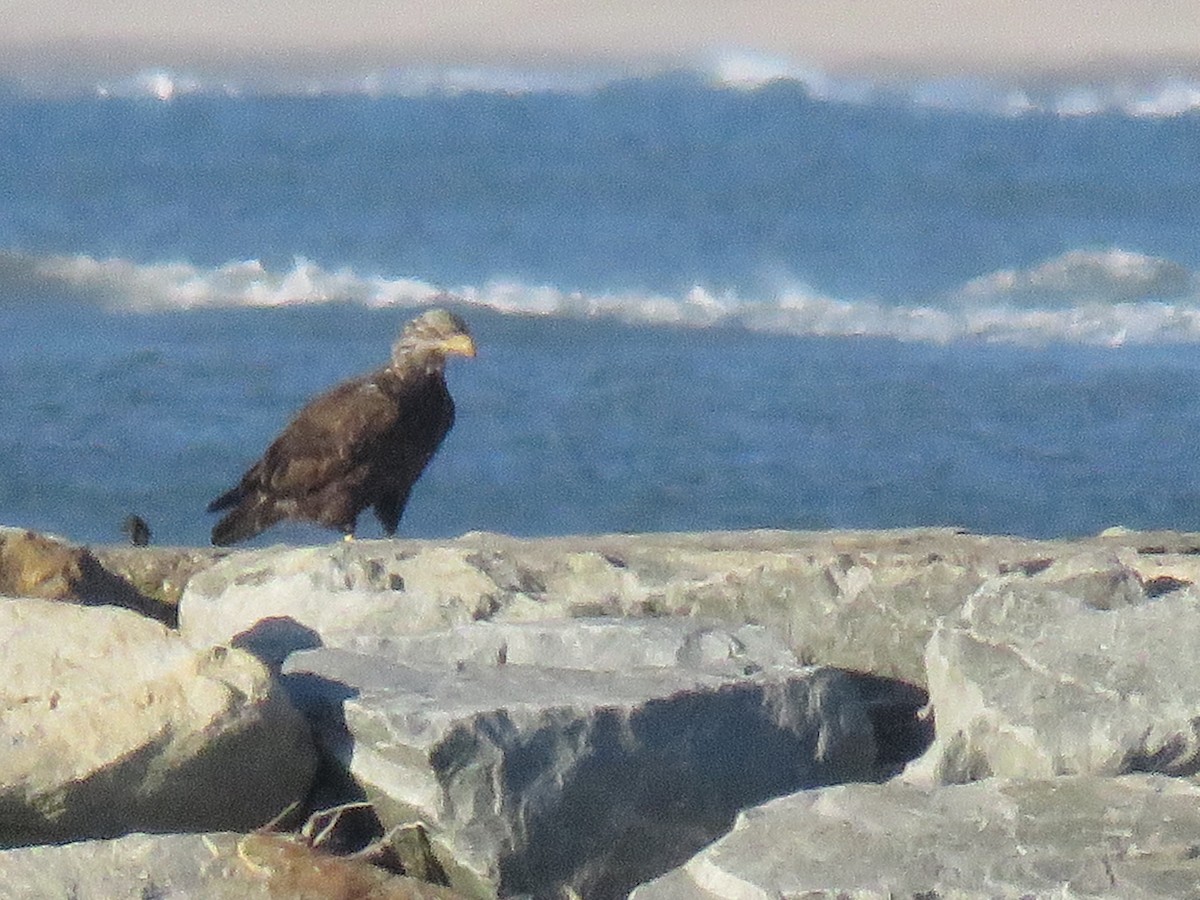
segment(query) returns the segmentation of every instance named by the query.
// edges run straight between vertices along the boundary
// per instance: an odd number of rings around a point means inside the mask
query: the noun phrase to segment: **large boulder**
[[[198,898],[205,900],[303,900],[451,900],[458,896],[449,890],[391,874],[368,863],[331,857],[293,837],[266,833],[240,834],[227,833],[158,835],[138,834],[112,839],[0,851],[0,896],[7,898],[71,898],[78,900],[144,900],[151,897]]]
[[[133,830],[251,829],[268,821],[307,792],[317,762],[309,726],[259,660],[246,652],[223,647],[196,649],[157,622],[116,607],[84,607],[35,599],[0,598],[0,642],[5,656],[0,681],[0,844],[11,845],[121,834]]]
[[[1151,598],[1121,566],[1096,567],[1050,583],[1017,575],[995,579],[977,590],[957,616],[949,617],[933,635],[926,652],[929,689],[938,729],[934,745],[907,775],[914,780],[962,782],[993,776],[1034,778],[1083,773],[1111,775],[1145,771],[1188,776],[1200,769],[1200,743],[1195,724],[1200,718],[1200,673],[1191,661],[1200,640],[1200,597],[1190,587]]]
[[[292,650],[316,645],[353,648],[362,636],[402,634],[436,629],[484,617],[491,612],[496,585],[467,560],[469,554],[458,549],[402,541],[343,542],[330,546],[299,548],[277,547],[233,554],[191,577],[180,602],[180,633],[199,646],[233,642],[240,637],[264,658],[278,664]]]
[[[741,900],[745,898],[795,897],[858,900],[893,897],[1013,897],[1178,898],[1195,896],[1200,879],[1200,787],[1189,781],[1158,776],[1095,777],[1083,776],[1041,780],[990,779],[976,784],[926,789],[895,782],[884,785],[846,785],[790,795],[741,814],[732,832],[674,871],[633,891],[632,900]]]
[[[798,666],[785,646],[760,626],[730,629],[683,620],[586,620],[523,624],[476,623],[417,637],[390,635],[363,640],[358,651],[320,649],[294,653],[283,666],[284,681],[320,724],[321,739],[366,790],[386,828],[420,821],[428,830],[439,862],[455,888],[472,896],[523,894],[547,897],[567,888],[589,898],[622,897],[632,886],[678,863],[729,827],[737,811],[764,799],[814,785],[881,777],[890,771],[877,739],[878,714],[889,721],[912,720],[922,699],[900,685],[888,704],[879,686],[838,670]]]

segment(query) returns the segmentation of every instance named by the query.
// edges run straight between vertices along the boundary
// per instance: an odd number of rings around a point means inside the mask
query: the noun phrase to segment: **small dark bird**
[[[122,532],[126,534],[133,546],[142,547],[149,545],[152,538],[152,533],[146,521],[136,514],[131,514],[122,523]]]
[[[461,317],[436,308],[408,322],[393,347],[389,366],[345,382],[308,402],[234,487],[211,502],[207,511],[231,510],[212,529],[212,544],[225,546],[251,537],[283,520],[311,521],[353,537],[359,513],[370,505],[388,536],[394,534],[413,486],[453,425],[456,409],[443,377],[447,356],[475,357],[476,347]]]

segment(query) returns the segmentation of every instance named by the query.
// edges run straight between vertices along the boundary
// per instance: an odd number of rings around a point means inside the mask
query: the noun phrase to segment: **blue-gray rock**
[[[634,890],[631,900],[765,900],[782,897],[872,900],[895,897],[1126,898],[1169,900],[1196,896],[1200,874],[1200,788],[1188,781],[1157,776],[1098,777],[1085,776],[1029,781],[993,779],[969,785],[924,789],[896,782],[883,785],[849,785],[804,792],[773,801],[741,814],[732,832],[672,872]]]
[[[1195,724],[1200,718],[1200,671],[1192,663],[1200,638],[1200,597],[1189,588],[1154,597],[1130,591],[1119,570],[1097,570],[1086,580],[1046,584],[1021,576],[1008,576],[988,583],[972,596],[958,616],[948,618],[931,638],[926,655],[930,694],[937,721],[937,738],[927,754],[912,766],[907,776],[914,781],[957,783],[993,776],[1037,778],[1068,774],[1118,775],[1137,771],[1189,776],[1200,768],[1200,743]]]
[[[546,896],[567,887],[588,898],[620,897],[639,882],[669,868],[727,829],[739,809],[803,787],[877,777],[882,773],[872,713],[856,678],[838,670],[797,666],[784,646],[762,627],[725,628],[683,620],[577,620],[553,623],[467,625],[442,634],[379,639],[370,653],[322,649],[294,653],[283,666],[285,682],[319,723],[323,741],[366,789],[386,827],[419,820],[426,826],[453,887],[472,896],[523,894]]]
[[[190,577],[180,603],[180,632],[201,646],[230,642],[250,631],[255,651],[277,663],[291,650],[316,644],[354,650],[363,635],[396,635],[432,631],[480,620],[513,622],[594,616],[705,618],[736,626],[750,621],[773,629],[800,659],[924,684],[924,647],[939,618],[953,614],[977,588],[1007,571],[1040,582],[1076,580],[1080,590],[1135,598],[1147,584],[1175,575],[1196,581],[1200,564],[1179,535],[1132,535],[1076,541],[1036,541],[963,534],[945,528],[869,532],[735,532],[688,534],[582,536],[523,540],[492,534],[471,534],[449,541],[358,541],[318,547],[277,547],[231,553]],[[1123,572],[1120,585],[1103,583],[1114,570]],[[1142,543],[1165,552],[1139,554]]]

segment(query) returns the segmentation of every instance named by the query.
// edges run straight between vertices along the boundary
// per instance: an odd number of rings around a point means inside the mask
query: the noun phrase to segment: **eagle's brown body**
[[[387,534],[394,534],[412,488],[454,423],[455,409],[443,375],[446,354],[474,355],[474,346],[461,319],[436,309],[409,323],[393,351],[393,362],[387,367],[338,385],[307,404],[237,484],[208,505],[209,512],[233,508],[212,530],[213,544],[226,545],[246,539],[285,519],[310,521],[353,535],[360,512],[371,506]]]

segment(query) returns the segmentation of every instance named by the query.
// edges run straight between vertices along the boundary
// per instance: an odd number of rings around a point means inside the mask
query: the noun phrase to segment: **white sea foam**
[[[416,67],[331,73],[324,75],[289,76],[285,74],[258,75],[250,78],[231,76],[216,77],[158,69],[139,72],[127,77],[97,82],[92,87],[92,93],[104,98],[142,98],[166,101],[188,95],[238,97],[270,95],[317,96],[416,97],[428,95],[454,95],[468,93],[490,93],[515,95],[553,92],[578,93],[593,91],[630,74],[612,69],[558,69],[546,70],[476,66],[436,67]]]
[[[797,84],[813,99],[824,102],[860,104],[882,103],[1008,116],[1045,115],[1072,118],[1116,113],[1141,118],[1168,118],[1200,112],[1200,80],[1171,73],[1147,75],[1136,81],[1121,77],[1083,82],[1065,76],[1024,83],[1019,80],[962,76],[919,79],[832,73],[805,63],[744,50],[727,50],[698,61],[689,71],[714,88],[753,91],[782,81]],[[297,76],[275,73],[242,78],[155,69],[93,84],[92,91],[100,97],[145,98],[167,101],[190,95],[237,97],[267,94],[315,96],[363,95],[368,97],[442,95],[483,92],[516,95],[552,92],[585,94],[633,77],[655,77],[665,70],[610,66],[542,69],[498,66],[421,66]],[[54,92],[53,85],[30,85],[30,90]]]
[[[408,308],[447,302],[513,314],[579,318],[610,318],[626,322],[699,328],[732,327],[781,334],[819,336],[867,336],[942,343],[967,340],[1036,344],[1054,342],[1107,345],[1200,342],[1200,276],[1171,261],[1116,249],[1100,251],[1073,251],[1030,268],[997,271],[969,281],[957,290],[915,305],[890,304],[876,298],[833,298],[798,283],[784,283],[767,296],[741,296],[730,292],[716,293],[699,286],[679,296],[638,292],[586,292],[501,280],[478,285],[443,286],[419,279],[363,274],[347,268],[329,269],[299,257],[290,268],[273,270],[253,259],[206,269],[183,263],[140,264],[124,259],[0,253],[0,296],[29,298],[32,303],[72,296],[134,311],[331,303]]]
[[[109,82],[103,82],[96,85],[95,92],[98,96],[125,98],[143,97],[164,102],[170,101],[181,95],[218,92],[218,86],[195,76],[176,73],[163,69],[156,69],[139,72],[129,77]],[[227,84],[220,84],[219,91],[227,95],[236,95],[236,89]]]
[[[1102,251],[1071,251],[1028,269],[1001,270],[968,282],[955,296],[961,302],[973,305],[994,305],[1000,301],[1023,308],[1070,308],[1083,303],[1109,305],[1146,301],[1167,302],[1196,297],[1197,283],[1194,273],[1172,261],[1113,248]]]

